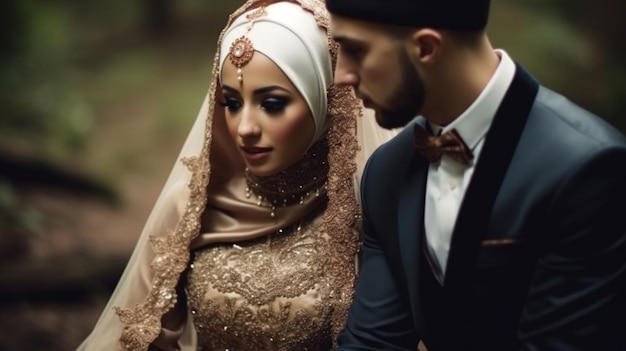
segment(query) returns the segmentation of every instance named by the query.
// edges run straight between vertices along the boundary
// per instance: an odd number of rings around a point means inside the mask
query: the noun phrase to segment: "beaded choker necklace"
[[[323,138],[312,146],[303,156],[300,160],[286,169],[272,176],[257,176],[253,174],[246,168],[246,180],[247,186],[245,190],[245,195],[247,199],[253,195],[256,197],[258,206],[270,208],[270,217],[276,217],[275,209],[278,207],[284,207],[298,203],[302,204],[306,198],[314,194],[316,197],[325,192],[327,176],[329,167],[327,159],[329,149],[327,139]]]

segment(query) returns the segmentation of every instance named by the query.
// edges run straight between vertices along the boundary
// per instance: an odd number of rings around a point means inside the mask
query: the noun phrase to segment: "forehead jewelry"
[[[243,74],[241,68],[247,64],[251,60],[254,53],[254,48],[252,43],[246,35],[248,34],[256,20],[266,14],[265,8],[262,6],[245,16],[249,22],[245,34],[234,41],[229,50],[230,55],[229,57],[230,61],[237,69],[237,78],[240,83],[243,83]]]

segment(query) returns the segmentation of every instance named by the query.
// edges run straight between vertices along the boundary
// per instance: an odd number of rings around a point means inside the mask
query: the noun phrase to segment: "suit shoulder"
[[[540,87],[535,104],[529,117],[529,122],[541,125],[541,128],[546,128],[560,137],[554,139],[569,144],[566,146],[577,148],[576,145],[585,148],[596,148],[600,149],[616,147],[619,148],[626,147],[626,138],[622,133],[609,123],[598,116],[588,111],[577,105],[565,97],[545,87]]]
[[[388,165],[390,166],[395,163],[401,163],[406,162],[411,155],[414,148],[413,123],[411,123],[391,139],[387,142],[379,146],[372,154],[367,163],[372,163]]]
[[[377,148],[367,160],[363,173],[362,182],[363,187],[366,183],[370,185],[377,184],[377,188],[381,188],[395,185],[398,181],[406,172],[408,167],[412,165],[412,161],[415,154],[413,131],[413,123],[411,123],[391,139]]]

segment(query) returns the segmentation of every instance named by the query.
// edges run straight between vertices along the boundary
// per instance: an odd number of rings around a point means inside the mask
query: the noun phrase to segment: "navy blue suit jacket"
[[[428,264],[424,246],[424,198],[428,164],[415,150],[411,125],[375,152],[367,162],[362,181],[363,239],[360,274],[355,297],[345,328],[339,339],[339,350],[414,350],[421,339],[430,350],[626,350],[624,287],[626,266],[626,140],[622,134],[597,117],[578,107],[563,97],[541,86],[518,65],[516,74],[487,134],[481,155],[461,206],[452,238],[445,280],[437,283]]]

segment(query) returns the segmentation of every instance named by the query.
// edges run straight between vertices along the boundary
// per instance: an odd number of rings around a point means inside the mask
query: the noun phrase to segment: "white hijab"
[[[320,139],[328,129],[327,112],[327,90],[332,85],[333,74],[331,58],[328,52],[328,44],[326,31],[319,27],[312,15],[297,4],[286,2],[279,2],[266,7],[264,15],[255,20],[249,20],[248,16],[253,10],[247,12],[237,18],[225,33],[220,48],[219,67],[221,71],[232,44],[242,36],[247,37],[253,44],[254,50],[264,55],[274,62],[288,78],[306,101],[313,116],[316,129],[311,145]]]

